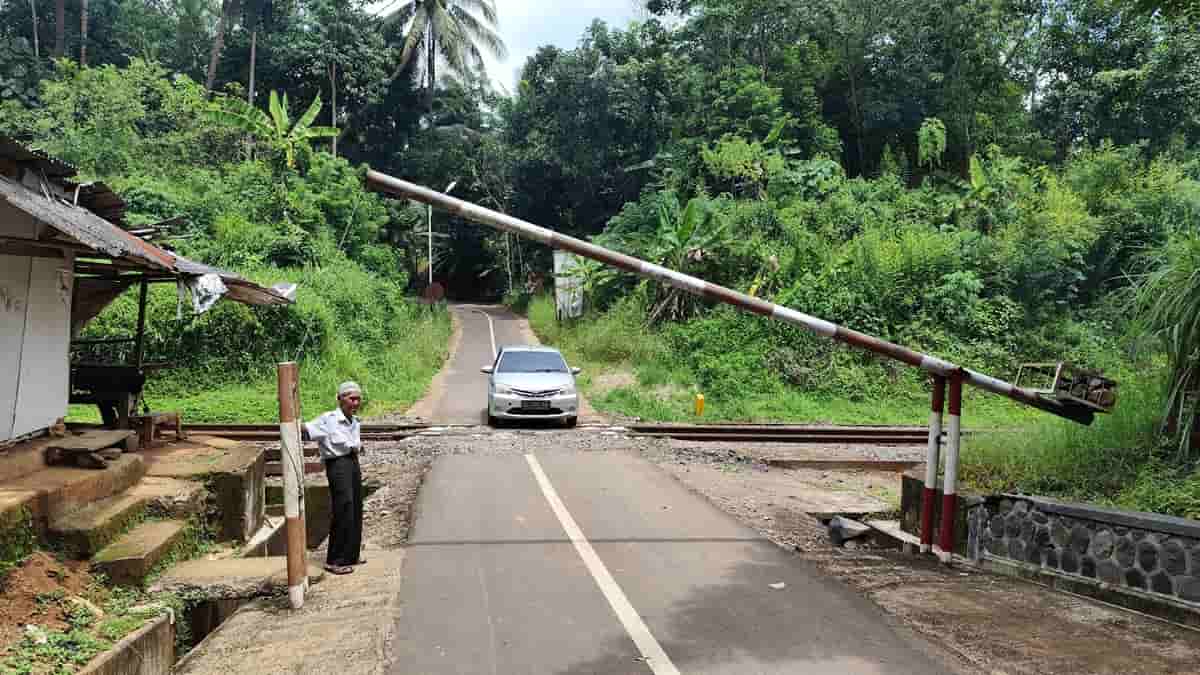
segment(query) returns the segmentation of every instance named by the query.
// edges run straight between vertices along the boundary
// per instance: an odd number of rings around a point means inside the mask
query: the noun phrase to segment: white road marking
[[[544,495],[577,551],[619,620],[638,648],[654,675],[680,675],[678,670],[640,617],[580,529],[568,511],[534,455],[526,453],[525,457]]]
[[[488,321],[493,357],[493,361],[497,355],[497,347],[495,335],[493,319],[490,314],[483,310],[477,309],[473,309],[472,311],[479,313],[486,317]]]

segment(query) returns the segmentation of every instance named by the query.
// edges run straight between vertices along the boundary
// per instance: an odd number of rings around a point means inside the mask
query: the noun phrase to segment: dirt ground
[[[0,655],[7,646],[19,641],[27,624],[36,624],[47,629],[62,629],[68,626],[61,603],[50,599],[56,596],[69,597],[82,595],[92,583],[86,562],[76,561],[60,562],[46,552],[35,552],[19,567],[11,571],[4,581],[0,597]]]
[[[685,452],[667,447],[642,453],[684,484],[754,529],[868,596],[898,623],[916,631],[959,658],[963,672],[986,674],[1131,674],[1200,673],[1200,632],[1028,583],[963,567],[946,567],[931,559],[890,550],[863,548],[832,549],[825,528],[790,496],[815,486],[819,489],[842,488],[855,493],[873,493],[888,500],[899,488],[899,475],[833,471],[794,471],[769,468],[734,454]]]

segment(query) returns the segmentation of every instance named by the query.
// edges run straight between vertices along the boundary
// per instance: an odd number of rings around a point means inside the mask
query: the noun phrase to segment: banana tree
[[[665,201],[659,205],[658,228],[655,238],[649,244],[648,255],[657,263],[670,269],[687,273],[695,271],[729,245],[731,239],[727,233],[728,223],[706,197],[691,198],[681,212],[677,201]],[[687,316],[695,310],[697,301],[693,296],[675,287],[661,284],[655,288],[655,297],[648,320],[653,323],[661,319],[675,320]]]
[[[319,95],[314,99],[304,114],[293,122],[290,115],[287,95],[280,96],[273,90],[269,98],[269,113],[249,105],[240,99],[225,96],[218,105],[210,110],[210,115],[215,121],[235,127],[249,134],[257,140],[282,153],[287,169],[295,169],[297,151],[310,145],[313,140],[336,137],[339,130],[329,127],[312,125],[323,106]]]

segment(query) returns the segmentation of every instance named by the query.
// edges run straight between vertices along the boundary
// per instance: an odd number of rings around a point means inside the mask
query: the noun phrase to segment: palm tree
[[[87,66],[87,54],[86,56],[88,33],[88,23],[89,17],[88,0],[81,0],[81,24],[80,47],[80,58],[79,62],[80,66]]]
[[[221,0],[221,10],[215,30],[206,77],[206,90],[211,93],[215,82],[217,66],[224,46],[225,34],[235,15],[240,11],[240,0]]]
[[[253,107],[256,93],[255,86],[257,43],[257,37],[260,27],[267,28],[272,20],[275,8],[273,0],[245,0],[243,4],[243,26],[251,29],[251,39],[249,69],[249,79],[247,95],[247,102]]]
[[[55,0],[55,15],[56,19],[55,28],[55,38],[54,55],[57,59],[64,55],[65,45],[65,4],[66,0]]]
[[[494,0],[403,0],[401,6],[385,18],[387,23],[407,31],[397,74],[409,65],[413,58],[423,56],[426,105],[431,112],[436,81],[436,66],[439,55],[451,71],[460,74],[467,72],[469,68],[483,69],[482,48],[500,59],[507,58],[507,49],[496,31],[497,17]]]

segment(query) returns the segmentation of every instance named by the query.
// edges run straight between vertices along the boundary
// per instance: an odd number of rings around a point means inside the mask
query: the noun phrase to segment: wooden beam
[[[143,368],[144,354],[145,326],[145,320],[148,297],[148,284],[143,276],[140,285],[139,301],[138,308],[137,325],[135,337],[135,364],[139,371]]]
[[[64,251],[60,248],[50,248],[42,246],[19,243],[19,240],[7,240],[5,241],[0,241],[0,254],[24,257],[53,258],[60,259],[64,257]]]

